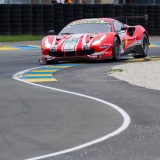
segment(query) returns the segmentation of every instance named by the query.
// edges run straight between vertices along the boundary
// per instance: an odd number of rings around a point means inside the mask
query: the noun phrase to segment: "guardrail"
[[[65,25],[74,20],[85,18],[98,18],[107,17],[114,18],[112,17],[133,16],[140,16],[148,14],[148,22],[144,19],[134,18],[136,19],[128,19],[127,23],[130,25],[140,25],[144,26],[149,33],[149,35],[160,35],[160,5],[135,5],[127,4],[123,5],[103,4],[54,4],[44,5],[36,4],[30,5],[32,4],[0,4],[0,23],[1,21],[0,30],[0,35],[13,35],[28,34],[43,35],[47,35],[49,30],[53,30],[54,29],[57,34]],[[125,20],[122,19],[122,22],[125,23]]]

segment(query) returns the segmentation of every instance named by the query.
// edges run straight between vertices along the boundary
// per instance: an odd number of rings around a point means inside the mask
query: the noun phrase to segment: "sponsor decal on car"
[[[76,44],[78,44],[79,39],[67,39],[65,42],[64,47],[64,51],[74,51],[76,46]]]
[[[74,44],[78,42],[80,40],[78,39],[67,39],[65,43],[73,44],[74,42]]]
[[[84,20],[80,21],[74,22],[68,25],[70,25],[84,24],[87,23],[99,23],[97,24],[102,23],[104,24],[105,23],[110,23],[110,22],[103,20]]]
[[[121,41],[120,50],[121,53],[125,52],[124,51],[124,41]]]
[[[142,44],[142,41],[140,40],[138,40],[136,41],[129,46],[129,47]]]

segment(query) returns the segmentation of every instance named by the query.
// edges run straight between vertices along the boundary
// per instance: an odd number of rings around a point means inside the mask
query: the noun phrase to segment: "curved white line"
[[[129,125],[131,120],[130,119],[129,115],[122,109],[116,105],[106,101],[102,100],[98,98],[82,94],[65,90],[60,89],[56,88],[54,88],[42,85],[30,82],[28,82],[18,78],[17,76],[26,72],[35,69],[40,68],[42,67],[37,67],[35,68],[34,68],[22,71],[17,73],[12,76],[13,79],[27,83],[33,85],[40,87],[46,88],[52,90],[62,92],[79,96],[91,99],[105,104],[108,105],[119,112],[123,116],[124,120],[122,125],[116,130],[109,134],[97,139],[81,145],[71,148],[61,151],[45,155],[44,155],[37,157],[26,159],[27,160],[38,160],[46,158],[52,157],[63,154],[75,151],[92,145],[103,141],[108,139],[114,136],[119,134],[126,129]]]

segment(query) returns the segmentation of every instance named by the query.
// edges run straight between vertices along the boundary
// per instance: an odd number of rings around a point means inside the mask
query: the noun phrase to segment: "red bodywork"
[[[108,18],[100,18],[98,19],[87,19],[87,22],[91,20],[102,21],[106,21],[110,23],[111,25],[111,32],[99,33],[87,33],[81,34],[59,35],[50,35],[43,38],[41,47],[42,53],[42,61],[47,62],[51,61],[52,60],[56,61],[65,60],[88,59],[112,59],[114,55],[113,54],[112,49],[113,51],[114,38],[117,36],[119,40],[119,52],[120,56],[122,54],[131,52],[136,46],[141,45],[142,36],[145,32],[148,37],[148,34],[145,29],[141,26],[140,25],[134,26],[129,26],[125,24],[123,24],[117,20]],[[120,25],[119,27],[121,27],[121,25],[128,27],[128,28],[129,29],[123,30],[116,31],[117,28],[116,23]],[[76,21],[75,21],[69,24],[77,23],[86,21],[84,19]],[[97,41],[97,39],[99,43],[93,43]]]

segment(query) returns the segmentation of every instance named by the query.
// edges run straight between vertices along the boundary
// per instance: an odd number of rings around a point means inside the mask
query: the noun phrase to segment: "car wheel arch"
[[[118,34],[114,36],[117,37],[119,41],[119,44],[121,44],[121,41],[119,35]]]

